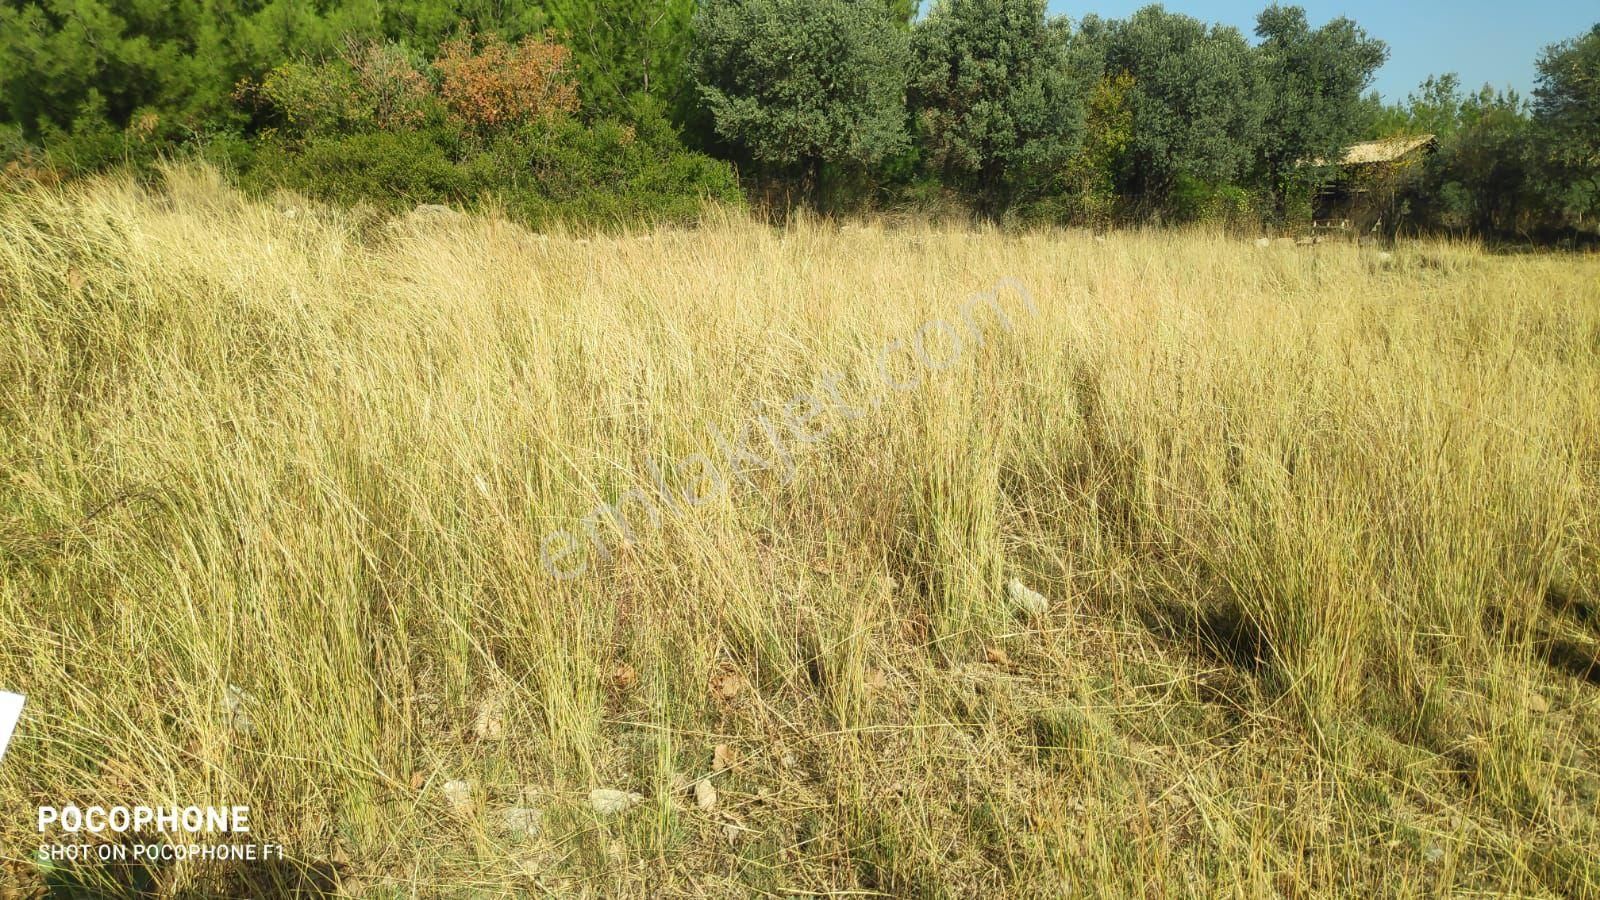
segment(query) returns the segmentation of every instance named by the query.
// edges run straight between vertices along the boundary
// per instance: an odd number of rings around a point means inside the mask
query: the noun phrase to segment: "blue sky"
[[[1373,35],[1389,43],[1390,60],[1377,74],[1374,86],[1388,100],[1401,100],[1430,74],[1454,71],[1461,75],[1463,85],[1473,90],[1485,83],[1515,89],[1527,96],[1532,91],[1535,75],[1534,62],[1543,46],[1572,37],[1600,22],[1600,5],[1588,0],[1523,0],[1513,3],[1476,0],[1340,0],[1336,2],[1300,1],[1314,26],[1341,15],[1353,19]],[[1269,0],[1169,0],[1164,7],[1210,22],[1232,25],[1252,37],[1255,16]],[[1050,0],[1050,10],[1077,19],[1089,12],[1118,19],[1149,3],[1138,0]]]

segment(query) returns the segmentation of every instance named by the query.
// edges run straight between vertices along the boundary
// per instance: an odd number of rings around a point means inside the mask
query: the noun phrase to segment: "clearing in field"
[[[0,881],[23,888],[110,879],[171,895],[331,890],[354,896],[560,894],[740,896],[843,893],[927,896],[1441,894],[1445,892],[1600,896],[1600,258],[1491,255],[1466,246],[1264,248],[1214,234],[1029,232],[811,224],[776,230],[733,219],[704,229],[581,239],[464,215],[379,221],[285,199],[252,202],[200,170],[175,169],[155,188],[112,179],[7,197],[0,206],[0,689],[27,694],[27,713],[0,767]],[[37,807],[249,804],[252,840],[283,845],[284,861],[109,867],[35,861]]]

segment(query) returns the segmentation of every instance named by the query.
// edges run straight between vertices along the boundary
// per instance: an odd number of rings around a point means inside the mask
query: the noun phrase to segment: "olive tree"
[[[1582,226],[1600,215],[1600,24],[1576,39],[1547,48],[1538,61],[1538,84],[1535,91],[1534,118],[1549,161],[1549,192],[1555,205]]]
[[[708,0],[695,12],[693,74],[702,103],[710,114],[716,134],[780,175],[800,178],[804,191],[815,199],[824,164],[867,168],[906,147],[904,100],[909,58],[907,36],[881,0]]]
[[[1161,209],[1184,182],[1220,185],[1236,183],[1253,159],[1260,136],[1261,101],[1253,49],[1236,28],[1208,25],[1188,16],[1168,12],[1159,6],[1148,6],[1126,20],[1108,21],[1089,16],[1084,23],[1084,37],[1101,51],[1107,75],[1127,74],[1132,79],[1133,130],[1121,190],[1147,207]]]
[[[1313,29],[1301,7],[1273,5],[1257,17],[1258,54],[1263,95],[1263,117],[1256,162],[1258,179],[1272,192],[1282,211],[1292,187],[1306,184],[1306,162],[1317,159],[1334,160],[1359,135],[1364,125],[1362,95],[1387,57],[1387,45],[1369,36],[1350,19],[1339,18]]]
[[[910,100],[925,144],[928,164],[941,172],[946,182],[968,188],[991,215],[1030,187],[1043,184],[1073,157],[1082,137],[1086,88],[1095,81],[1096,60],[1075,64],[1071,51],[1071,32],[1066,18],[1047,16],[1045,0],[941,0],[914,29],[912,43],[916,69],[911,82]]]

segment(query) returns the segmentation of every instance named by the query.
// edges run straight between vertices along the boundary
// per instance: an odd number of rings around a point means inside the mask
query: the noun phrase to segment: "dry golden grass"
[[[0,771],[0,876],[18,888],[127,874],[37,867],[36,805],[249,803],[256,837],[286,845],[285,866],[181,865],[146,874],[165,895],[333,890],[359,896],[887,894],[916,896],[1490,894],[1600,896],[1600,619],[1600,259],[1492,256],[1461,246],[1261,248],[1217,235],[1034,233],[742,223],[610,238],[533,234],[489,218],[362,223],[341,212],[242,199],[202,170],[174,169],[157,189],[115,179],[0,199],[0,687],[29,694],[27,714]],[[806,445],[779,429],[792,465],[622,537],[613,527],[581,577],[558,581],[541,558],[546,539],[648,482],[649,460],[683,461],[834,371],[857,418],[828,405],[825,438]],[[1027,285],[1038,314],[1010,305],[1011,331],[990,316],[955,364],[903,393],[873,387],[878,352],[1009,277]],[[602,817],[587,802],[595,787],[643,794],[633,809]],[[1005,586],[1015,577],[1050,600],[1044,616],[1020,615]],[[503,828],[511,808],[540,810],[536,837]],[[716,797],[702,809],[692,783],[711,774]]]

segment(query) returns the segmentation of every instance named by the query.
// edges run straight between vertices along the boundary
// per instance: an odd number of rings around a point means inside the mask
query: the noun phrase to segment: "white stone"
[[[1007,585],[1008,596],[1012,604],[1021,612],[1029,616],[1040,617],[1048,614],[1050,606],[1049,600],[1041,594],[1029,588],[1018,579],[1014,578]]]
[[[537,808],[518,806],[501,810],[498,817],[500,827],[503,831],[519,837],[537,837],[541,829],[543,812]]]
[[[710,812],[717,806],[718,794],[709,777],[701,779],[695,783],[694,792],[697,807],[702,811]]]
[[[642,795],[619,790],[598,788],[591,791],[589,795],[589,803],[594,810],[602,815],[611,815],[624,812],[645,799]]]
[[[457,779],[445,782],[440,789],[450,811],[457,816],[464,817],[469,816],[473,809],[472,785],[469,781]]]

